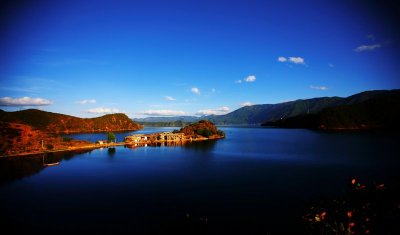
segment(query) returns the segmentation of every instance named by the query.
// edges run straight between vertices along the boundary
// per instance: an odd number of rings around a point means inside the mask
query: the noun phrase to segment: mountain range
[[[391,91],[374,93],[374,95],[370,96],[366,93],[359,95],[346,98],[338,105],[325,108],[318,113],[301,115],[277,120],[264,122],[263,126],[273,126],[289,128],[304,128],[326,130],[364,130],[377,129],[396,130],[400,129],[400,90],[393,90]]]
[[[211,121],[218,125],[259,125],[265,123],[271,123],[280,120],[285,120],[289,118],[304,116],[316,114],[328,108],[347,106],[356,108],[352,105],[360,104],[377,97],[386,96],[390,96],[394,99],[398,99],[396,95],[400,93],[400,89],[396,90],[382,90],[366,91],[347,97],[324,97],[308,99],[303,99],[275,104],[261,104],[243,107],[224,115],[211,115],[199,117],[191,116],[167,117],[150,117],[134,120],[146,125],[146,122],[176,122],[174,121],[191,122],[203,119]]]

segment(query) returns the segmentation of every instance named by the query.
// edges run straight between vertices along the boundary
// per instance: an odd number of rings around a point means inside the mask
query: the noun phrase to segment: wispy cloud
[[[242,107],[255,105],[253,103],[249,102],[244,102],[238,105],[240,105]]]
[[[283,63],[288,62],[296,64],[305,64],[305,59],[302,57],[289,57],[287,58],[283,56],[279,56],[281,57],[278,57],[278,61]]]
[[[195,115],[203,116],[204,115],[222,115],[228,113],[230,111],[229,107],[224,106],[219,108],[213,109],[208,109],[200,110],[195,113]]]
[[[118,109],[114,108],[109,108],[97,107],[99,108],[95,108],[87,110],[87,113],[98,114],[102,114],[114,113],[118,113],[122,112]]]
[[[165,96],[164,98],[169,101],[175,101],[176,99],[170,96]]]
[[[354,49],[354,51],[358,52],[371,51],[377,49],[381,47],[381,44],[374,44],[372,45],[361,45]]]
[[[68,59],[58,60],[56,61],[40,57],[36,58],[34,58],[31,63],[32,64],[36,65],[49,66],[60,66],[79,65],[85,64],[98,65],[103,65],[106,63],[84,58],[78,59]]]
[[[192,89],[191,87],[191,92],[197,95],[200,95],[200,91],[199,88],[195,87],[193,87]]]
[[[179,116],[186,115],[186,112],[182,111],[174,110],[147,110],[138,114],[149,116]]]
[[[311,85],[310,87],[311,89],[322,90],[328,90],[329,88],[325,86],[315,86]]]
[[[375,36],[373,34],[369,34],[368,36],[367,34],[367,38],[373,41],[375,40]]]
[[[237,80],[234,82],[238,84],[242,83],[242,80]]]
[[[8,87],[0,86],[0,90],[4,90],[11,91],[19,92],[34,93],[38,93],[38,90],[41,88],[39,87],[28,87],[24,88],[18,87]]]
[[[214,89],[213,87],[211,90],[212,93],[215,93],[216,91],[215,87]]]
[[[37,98],[25,97],[20,98],[2,97],[4,98],[0,98],[0,106],[43,106],[52,104],[53,102],[49,100],[41,98]]]
[[[11,76],[0,82],[0,90],[5,90],[18,92],[29,93],[43,93],[51,90],[51,91],[71,88],[70,86],[62,82],[56,80],[37,77],[25,76]],[[25,95],[27,94],[22,94]]]
[[[76,102],[83,105],[86,104],[92,104],[96,103],[96,100],[94,99],[85,99],[83,100],[78,101]]]

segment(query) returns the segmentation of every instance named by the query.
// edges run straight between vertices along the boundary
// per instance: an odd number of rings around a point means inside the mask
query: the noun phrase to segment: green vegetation
[[[218,130],[217,134],[220,136],[226,137],[225,136],[225,132],[221,131],[223,130]]]
[[[71,142],[73,139],[74,138],[68,137],[63,137],[63,141],[66,142]]]
[[[116,142],[116,137],[114,133],[110,132],[107,133],[107,138],[108,142]]]
[[[197,129],[196,132],[197,134],[203,136],[207,138],[211,136],[212,134],[213,136],[213,132],[211,130],[207,129]]]
[[[178,131],[176,130],[172,131],[175,133],[179,133],[177,132],[183,133],[187,136],[195,136],[197,135],[209,138],[215,135],[224,136],[226,135],[222,132],[223,131],[218,130],[216,126],[211,122],[207,120],[201,120],[196,123],[193,123],[182,128]]]

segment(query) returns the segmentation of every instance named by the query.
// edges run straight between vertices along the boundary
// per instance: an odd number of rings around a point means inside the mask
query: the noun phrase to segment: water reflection
[[[48,154],[42,154],[42,160],[43,166],[55,166],[60,164],[60,161],[58,157],[57,157],[52,153]]]
[[[183,146],[185,147],[185,148],[196,151],[207,152],[214,149],[215,146],[217,141],[223,141],[221,140],[204,140],[206,141],[193,142],[189,142]]]
[[[174,147],[178,146],[197,151],[208,151],[213,149],[217,140],[206,140],[204,141],[192,141],[194,142],[187,141],[183,142],[179,141],[164,142],[144,143],[126,144],[128,145],[124,145],[129,148],[134,149],[142,147]]]
[[[108,148],[108,155],[111,159],[112,156],[113,158],[116,152],[116,148],[112,147],[113,148]]]
[[[49,153],[45,154],[35,155],[20,157],[16,157],[0,158],[0,184],[5,184],[5,183],[31,176],[36,174],[43,170],[44,168],[58,165],[64,160],[69,160],[78,155],[84,153],[92,151],[90,150],[81,150],[79,151],[69,152]]]

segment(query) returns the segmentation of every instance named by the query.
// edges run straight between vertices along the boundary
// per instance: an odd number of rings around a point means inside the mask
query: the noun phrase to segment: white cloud
[[[240,104],[239,105],[243,107],[248,106],[250,106],[255,105],[253,103],[249,102],[244,102]]]
[[[96,103],[96,100],[94,99],[86,99],[84,100],[78,101],[76,102],[83,105],[86,104],[91,103],[92,104]]]
[[[195,115],[203,116],[204,115],[222,115],[228,113],[230,109],[229,108],[229,107],[224,106],[219,108],[213,109],[209,109],[201,110],[197,111]]]
[[[257,79],[256,78],[254,75],[250,75],[244,79],[244,81],[249,82],[253,82]]]
[[[256,80],[256,76],[252,75],[250,75],[245,78],[246,79],[240,80],[236,80],[235,83],[239,84],[243,82],[254,82]]]
[[[198,88],[194,87],[192,89],[191,87],[191,92],[195,94],[200,95],[200,90]]]
[[[99,108],[95,108],[87,110],[88,113],[97,114],[116,113],[118,113],[122,112],[118,109],[113,108],[109,108],[97,107]]]
[[[41,98],[37,98],[25,97],[20,98],[2,97],[4,98],[0,98],[0,106],[43,106],[52,104],[53,102],[49,100]]]
[[[304,58],[300,57],[289,57],[289,61],[296,64],[304,64],[305,62],[304,63]]]
[[[287,57],[280,56],[279,58],[278,56],[278,61],[283,63],[288,62],[296,64],[305,64],[305,62],[304,58],[300,57],[291,57],[285,58]]]
[[[287,60],[287,58],[282,56],[280,56],[279,58],[278,56],[278,61],[281,62],[286,62]]]
[[[172,110],[147,110],[139,114],[150,116],[179,116],[186,115],[186,112],[182,111]]]
[[[374,44],[372,45],[363,45],[359,46],[353,50],[357,51],[355,52],[371,51],[381,47],[381,44]]]
[[[176,99],[170,96],[165,96],[165,99],[169,101],[175,101]]]
[[[311,89],[322,90],[328,90],[329,88],[325,86],[315,86],[311,85],[310,87]]]

